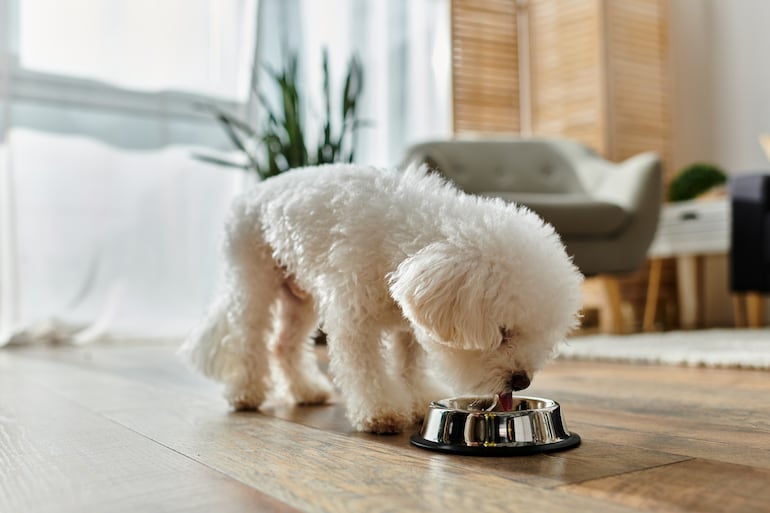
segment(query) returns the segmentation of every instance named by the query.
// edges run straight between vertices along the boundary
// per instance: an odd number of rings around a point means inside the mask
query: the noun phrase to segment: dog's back
[[[446,196],[455,197],[459,192],[439,178],[428,174],[426,170],[410,169],[405,172],[344,164],[294,170],[263,182],[237,200],[229,224],[230,238],[241,231],[259,228],[259,235],[270,246],[277,261],[298,279],[301,286],[312,288],[305,275],[317,277],[330,273],[377,273],[383,278],[404,256],[404,252],[424,245],[441,236],[439,219],[442,207],[446,208]]]

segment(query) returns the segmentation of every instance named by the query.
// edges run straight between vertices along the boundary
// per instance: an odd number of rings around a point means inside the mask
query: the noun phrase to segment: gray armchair
[[[656,229],[661,205],[661,182],[660,159],[655,153],[642,153],[621,163],[608,162],[577,142],[560,139],[532,138],[507,138],[501,139],[457,140],[426,142],[409,148],[404,163],[418,162],[427,164],[470,193],[501,198],[529,207],[554,226],[579,269],[586,275],[627,273],[641,268]]]

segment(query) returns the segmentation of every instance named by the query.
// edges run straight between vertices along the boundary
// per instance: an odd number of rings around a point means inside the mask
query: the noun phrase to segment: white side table
[[[685,329],[697,328],[699,322],[701,295],[699,277],[703,256],[711,254],[723,254],[729,251],[730,243],[731,210],[729,198],[715,200],[678,202],[664,205],[655,237],[648,252],[651,262],[650,273],[643,324],[644,331],[653,331],[660,286],[662,259],[673,256],[676,260],[680,328]]]

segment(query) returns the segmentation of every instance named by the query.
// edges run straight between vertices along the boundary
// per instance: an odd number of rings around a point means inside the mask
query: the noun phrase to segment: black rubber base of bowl
[[[573,432],[567,439],[557,442],[549,444],[514,446],[465,446],[440,444],[426,440],[421,437],[419,433],[414,434],[410,439],[411,444],[424,449],[446,453],[473,456],[518,456],[552,452],[564,450],[576,447],[580,444],[581,440],[579,435]]]

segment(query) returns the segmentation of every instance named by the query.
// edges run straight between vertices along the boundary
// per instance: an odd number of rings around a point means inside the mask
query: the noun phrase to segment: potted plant
[[[694,163],[683,168],[677,176],[670,182],[668,193],[668,200],[672,202],[691,200],[711,190],[716,187],[723,185],[727,180],[727,176],[720,168],[715,165],[707,163]]]
[[[303,111],[306,100],[301,93],[297,78],[297,55],[292,53],[282,70],[265,69],[280,97],[280,107],[276,109],[261,90],[254,91],[264,111],[262,127],[254,128],[244,121],[212,105],[202,106],[211,111],[240,155],[240,159],[230,159],[225,157],[200,154],[194,155],[197,159],[229,167],[240,168],[256,174],[260,179],[264,180],[293,168],[339,162],[352,162],[355,157],[356,133],[365,123],[358,118],[358,110],[363,87],[363,71],[359,59],[354,56],[349,61],[341,97],[340,108],[337,112],[332,112],[332,101],[328,53],[325,48],[322,56],[324,116],[321,133],[312,147],[308,141]]]

